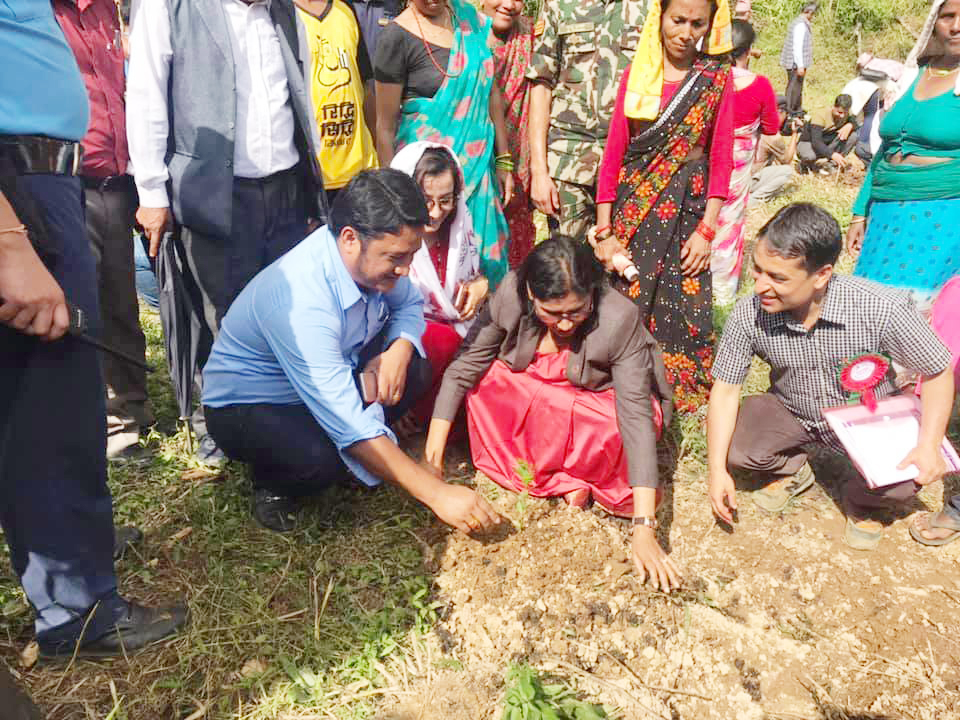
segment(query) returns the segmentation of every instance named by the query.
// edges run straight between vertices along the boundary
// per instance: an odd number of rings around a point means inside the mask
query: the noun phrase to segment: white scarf
[[[456,163],[460,177],[461,190],[454,217],[449,223],[449,244],[445,277],[442,282],[431,259],[428,247],[424,242],[413,258],[410,270],[410,279],[423,295],[425,302],[425,315],[450,323],[461,337],[465,336],[472,321],[462,322],[453,302],[457,287],[472,280],[477,275],[479,266],[479,252],[470,214],[465,199],[463,173],[455,152],[445,145],[430,142],[420,141],[405,146],[393,157],[390,167],[412,176],[425,150],[429,148],[444,148],[448,150]]]
[[[909,90],[919,73],[919,61],[927,58],[936,54],[938,50],[937,46],[938,42],[934,34],[934,29],[941,8],[946,0],[934,0],[917,41],[905,61],[903,74],[900,79],[898,85],[897,99]],[[958,72],[954,88],[954,94],[960,96],[960,74]]]

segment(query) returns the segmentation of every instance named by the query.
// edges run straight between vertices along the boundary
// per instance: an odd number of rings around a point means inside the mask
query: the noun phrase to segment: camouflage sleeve
[[[544,3],[540,18],[536,21],[542,28],[542,32],[534,41],[534,46],[526,76],[529,80],[542,82],[553,88],[557,81],[560,69],[559,64],[561,56],[560,37],[558,33],[558,24],[556,2],[548,0]]]

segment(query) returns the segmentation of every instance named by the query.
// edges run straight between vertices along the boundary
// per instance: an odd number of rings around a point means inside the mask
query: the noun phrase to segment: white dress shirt
[[[294,141],[294,115],[289,99],[289,89],[278,36],[269,14],[269,0],[258,0],[249,4],[238,0],[222,0],[233,51],[236,80],[236,121],[233,164],[235,177],[261,178],[292,167],[300,159]],[[130,154],[141,205],[145,207],[168,207],[169,203],[165,185],[169,177],[165,161],[168,138],[168,79],[173,55],[168,0],[139,0],[131,31],[131,50],[127,86],[127,131]]]
[[[795,69],[804,69],[804,46],[808,29],[804,22],[799,22],[794,26],[793,35],[793,50]]]

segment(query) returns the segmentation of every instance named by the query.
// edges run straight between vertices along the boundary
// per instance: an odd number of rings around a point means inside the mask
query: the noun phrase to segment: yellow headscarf
[[[629,119],[654,120],[659,115],[663,81],[663,51],[661,37],[661,0],[649,0],[648,11],[631,68],[625,98],[625,114]],[[731,18],[728,0],[718,0],[709,35],[704,41],[703,51],[712,56],[732,51]]]

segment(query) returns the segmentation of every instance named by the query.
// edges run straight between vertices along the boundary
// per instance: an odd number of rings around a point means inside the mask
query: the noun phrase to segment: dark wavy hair
[[[329,227],[335,238],[347,226],[353,227],[358,233],[364,248],[370,240],[379,238],[386,234],[397,234],[406,226],[420,229],[430,221],[424,199],[419,187],[410,176],[396,169],[385,168],[360,171],[336,196],[331,210]]]
[[[544,301],[560,299],[571,293],[581,297],[592,297],[596,311],[598,296],[606,286],[605,271],[596,258],[592,249],[587,244],[562,235],[555,235],[536,246],[517,271],[518,281],[517,287],[518,299],[528,317],[537,318],[527,291],[537,300]]]

